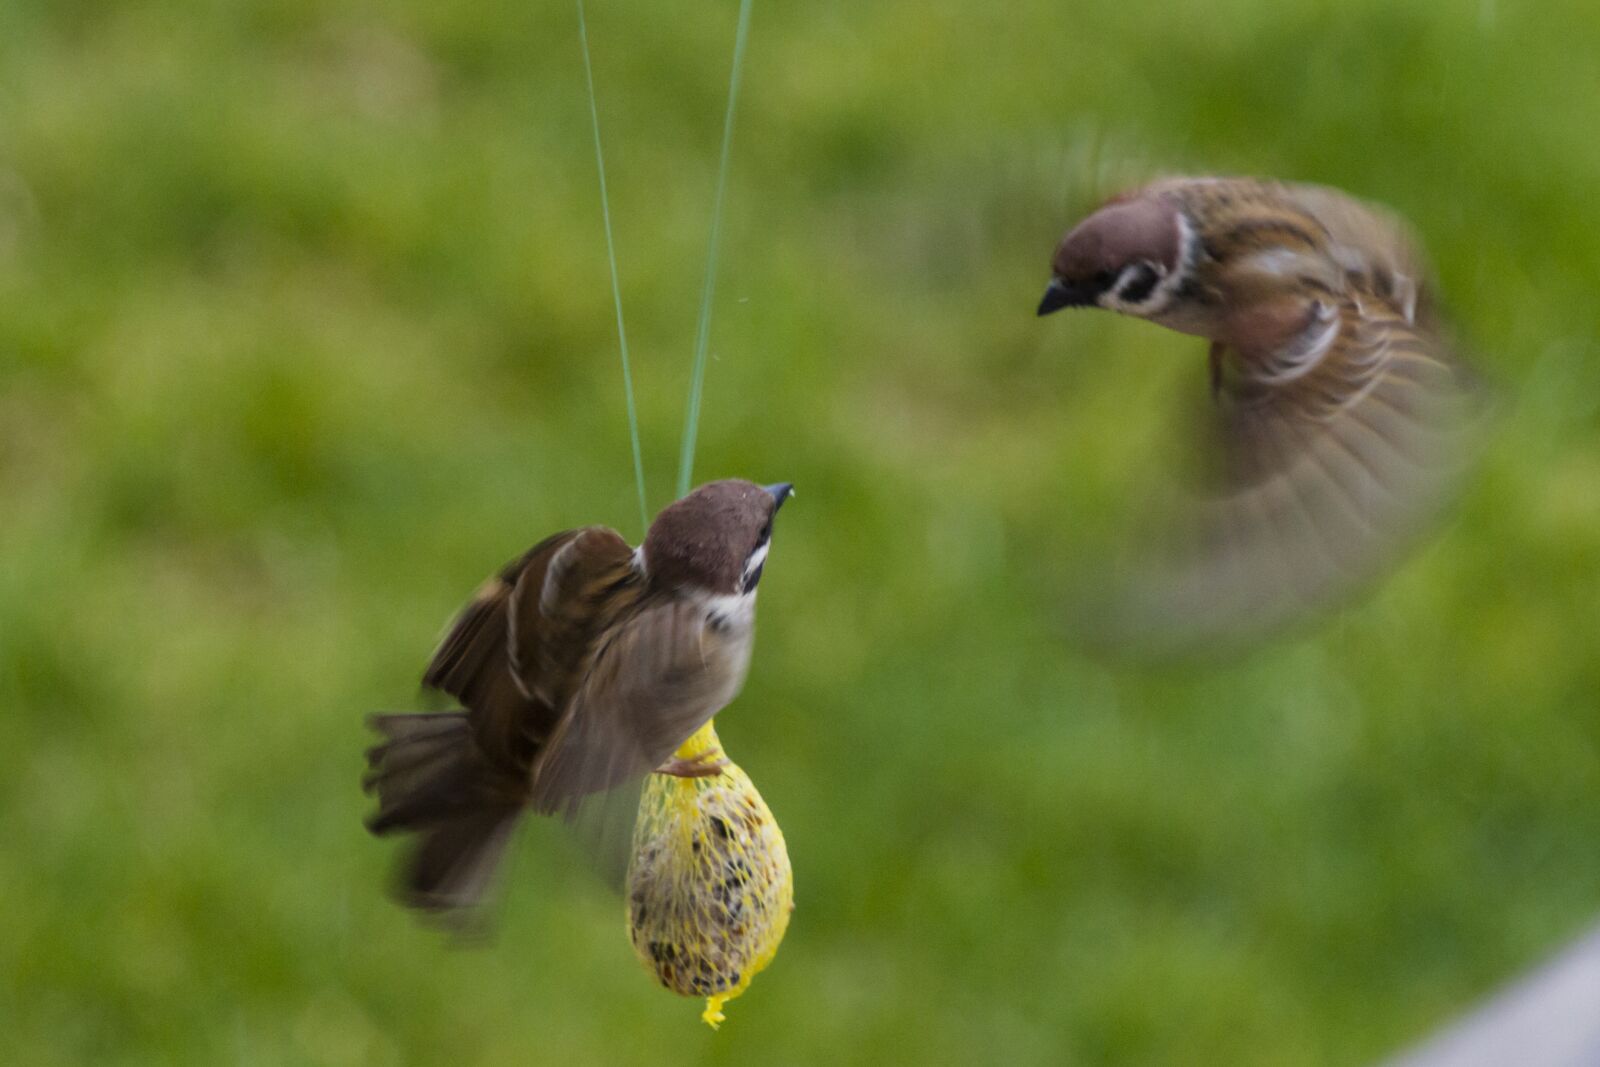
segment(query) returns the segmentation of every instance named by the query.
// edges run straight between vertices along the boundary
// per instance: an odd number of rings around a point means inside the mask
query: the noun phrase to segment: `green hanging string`
[[[583,0],[576,0],[579,32],[582,47],[591,116],[605,234],[614,302],[622,371],[637,493],[642,527],[648,529],[649,524],[640,439],[627,340],[625,330],[604,163],[595,88]]]
[[[722,208],[727,179],[735,111],[752,4],[752,0],[741,0],[734,49],[718,176],[713,210],[706,269],[695,346],[695,351],[680,459],[677,496],[681,497],[689,493],[708,349],[710,318],[716,278]]]

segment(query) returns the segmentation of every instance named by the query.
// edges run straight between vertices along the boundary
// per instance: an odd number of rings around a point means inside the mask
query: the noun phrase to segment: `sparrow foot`
[[[722,757],[719,748],[711,748],[688,758],[675,758],[663,764],[656,769],[656,773],[664,774],[682,778],[698,778],[718,775],[729,765],[729,761]]]

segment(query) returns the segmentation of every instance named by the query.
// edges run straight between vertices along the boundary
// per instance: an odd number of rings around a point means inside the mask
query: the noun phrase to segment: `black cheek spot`
[[[1118,299],[1126,303],[1134,305],[1142,303],[1149,298],[1159,280],[1159,276],[1153,268],[1147,264],[1140,264],[1129,270],[1130,280],[1120,288],[1117,294]]]
[[[746,577],[742,588],[742,592],[747,594],[753,591],[757,586],[761,577],[765,560]]]

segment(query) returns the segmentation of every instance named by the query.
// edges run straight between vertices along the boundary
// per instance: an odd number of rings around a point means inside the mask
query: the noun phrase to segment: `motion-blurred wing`
[[[1471,455],[1482,413],[1481,392],[1438,336],[1409,317],[1421,290],[1406,291],[1393,264],[1377,268],[1385,294],[1354,289],[1339,307],[1315,305],[1307,329],[1269,352],[1214,351],[1224,370],[1214,415],[1215,464],[1210,485],[1178,511],[1172,540],[1141,565],[1121,601],[1116,623],[1119,639],[1167,651],[1199,650],[1265,635],[1323,609],[1382,571],[1440,508]]]
[[[580,798],[629,783],[660,765],[695,731],[731,700],[742,684],[749,657],[750,637],[722,631],[708,623],[705,605],[677,599],[660,601],[625,621],[597,655],[535,769],[533,799],[536,810],[573,813]]]
[[[456,697],[470,711],[473,731],[488,755],[512,766],[527,767],[540,743],[557,725],[553,692],[559,692],[590,655],[596,620],[605,606],[583,595],[592,585],[608,589],[617,578],[630,576],[631,552],[619,534],[602,526],[559,532],[534,547],[487,582],[453,625],[424,674],[424,684]]]

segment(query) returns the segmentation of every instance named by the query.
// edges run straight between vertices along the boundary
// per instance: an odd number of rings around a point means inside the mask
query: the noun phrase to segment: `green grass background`
[[[1600,15],[1588,0],[1147,4],[757,1],[737,134],[697,475],[796,481],[763,586],[760,640],[746,693],[719,725],[785,825],[797,873],[797,909],[784,950],[714,1035],[631,959],[619,903],[586,874],[560,828],[536,825],[520,840],[493,942],[462,951],[383,896],[391,847],[364,834],[359,778],[366,711],[420,706],[416,681],[443,623],[488,572],[552,529],[598,521],[639,536],[574,10],[559,1],[5,0],[0,16],[0,1025],[10,1064],[474,1064],[763,1063],[1363,1064],[1412,1041],[1585,927],[1600,906],[1600,607],[1600,302]],[[1205,381],[1198,343],[1112,316],[1032,317],[1058,232],[1102,196],[1157,173],[1253,172],[1329,182],[1391,204],[1415,219],[1482,368],[1504,388],[1501,427],[1453,522],[1374,596],[1300,637],[1231,663],[1156,671],[1096,662],[1060,640],[1062,576],[1093,562],[1179,394]],[[653,509],[673,485],[736,4],[591,0],[591,29]]]

